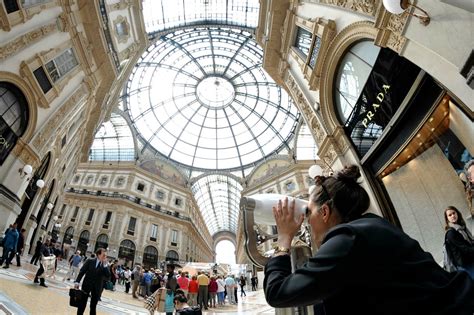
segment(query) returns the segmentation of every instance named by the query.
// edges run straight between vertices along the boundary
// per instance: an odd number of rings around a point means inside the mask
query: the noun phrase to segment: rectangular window
[[[155,241],[157,240],[158,230],[158,226],[154,224],[152,224],[150,234],[150,240]]]
[[[67,141],[66,135],[62,138],[61,147],[62,148],[66,145]]]
[[[43,68],[44,67],[40,67],[33,71],[34,75],[38,82],[44,94],[45,93],[46,94],[51,88],[52,90],[52,85],[49,80]]]
[[[134,234],[136,223],[136,218],[132,217],[130,217],[128,228],[127,234],[132,235]]]
[[[156,198],[160,200],[163,200],[164,198],[164,192],[162,191],[157,191],[156,194]]]
[[[182,205],[182,199],[178,198],[176,198],[175,201],[175,205],[179,207],[180,206]]]
[[[297,27],[297,32],[295,41],[294,45],[298,51],[302,54],[305,60],[306,60],[307,56],[308,56],[311,44],[312,38],[312,33],[300,27]]]
[[[177,246],[178,232],[177,230],[171,230],[171,245],[176,246]]]
[[[59,218],[62,218],[64,215],[65,210],[67,205],[65,204],[63,204],[63,205],[60,212]]]
[[[108,211],[105,218],[104,224],[103,224],[102,228],[107,229],[109,228],[109,226],[111,218],[112,212],[110,211]]]
[[[45,67],[54,83],[64,76],[74,68],[78,65],[78,63],[73,51],[71,48],[65,50],[62,54],[45,64]]]
[[[96,209],[92,209],[92,207],[89,212],[88,217],[86,223],[86,225],[90,225],[91,221],[92,221],[95,210]]]
[[[137,190],[140,191],[142,191],[143,192],[145,187],[144,184],[140,183],[137,185]]]
[[[78,214],[79,208],[80,207],[76,207],[75,209],[72,217],[71,220],[73,223],[76,219]]]
[[[19,8],[17,0],[4,0],[4,4],[6,11],[8,14],[14,12],[19,11]]]

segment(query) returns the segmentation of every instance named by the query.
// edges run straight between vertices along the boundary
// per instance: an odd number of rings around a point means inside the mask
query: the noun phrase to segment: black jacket
[[[103,285],[104,280],[110,278],[110,272],[109,267],[104,267],[102,264],[100,268],[96,268],[97,258],[87,259],[80,271],[75,282],[80,283],[81,279],[85,276],[84,280],[82,284],[82,291],[93,294],[99,297],[101,296]]]
[[[326,314],[436,314],[472,315],[474,310],[474,285],[467,273],[447,273],[436,263],[430,254],[422,250],[419,243],[385,220],[373,214],[366,214],[357,220],[336,226],[328,232],[318,252],[302,267],[291,273],[290,256],[278,256],[270,259],[266,266],[264,283],[265,295],[269,304],[275,307],[283,307],[313,305],[323,302],[322,306]]]
[[[457,231],[453,228],[449,228],[446,233],[446,240],[449,248],[449,252],[453,261],[456,266],[460,266],[462,267],[474,263],[474,246],[469,243],[469,242],[465,240],[461,233]]]

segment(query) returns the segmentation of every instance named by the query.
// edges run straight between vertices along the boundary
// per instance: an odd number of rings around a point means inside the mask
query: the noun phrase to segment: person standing
[[[269,306],[281,308],[313,305],[314,308],[323,309],[325,314],[381,314],[388,315],[403,314],[472,315],[474,311],[474,283],[466,272],[449,273],[442,269],[430,253],[423,251],[419,243],[387,220],[367,211],[370,205],[370,199],[368,194],[358,181],[361,176],[359,166],[351,165],[338,172],[333,176],[319,176],[315,178],[316,186],[310,195],[306,212],[307,222],[311,230],[312,244],[319,249],[304,265],[293,270],[290,253],[292,241],[304,222],[304,213],[295,217],[295,201],[289,203],[287,197],[272,207],[278,234],[277,247],[273,256],[265,265],[264,293]]]
[[[189,302],[191,306],[197,306],[197,298],[199,287],[199,286],[196,275],[193,275],[189,283],[188,290],[189,288],[188,294],[189,292]]]
[[[253,276],[252,275],[251,280],[252,291],[256,291],[257,290],[256,287],[256,278],[257,277]]]
[[[228,299],[230,304],[236,304],[236,300],[235,298],[234,291],[235,281],[232,275],[228,275],[226,279],[225,280],[226,291]]]
[[[471,233],[467,227],[460,211],[453,206],[448,206],[444,212],[445,224],[445,239],[451,255],[451,258],[455,266],[460,270],[465,270],[474,281],[474,239]]]
[[[132,297],[138,299],[137,292],[139,286],[141,274],[141,266],[137,264],[132,272],[132,278],[131,276],[132,282]]]
[[[80,266],[82,259],[80,250],[77,250],[75,254],[71,256],[69,260],[70,268],[67,275],[66,276],[67,280],[70,280],[71,277],[74,278],[78,276],[79,272]]]
[[[213,276],[211,276],[208,288],[209,298],[209,307],[214,308],[216,307],[216,300],[218,285],[215,277]]]
[[[123,275],[125,283],[125,293],[129,293],[131,282],[131,275],[132,273],[129,267],[125,267],[125,269],[123,273]]]
[[[208,291],[209,279],[204,272],[198,272],[198,275],[197,279],[199,286],[198,299],[198,303],[201,309],[203,309],[207,310],[208,308]]]
[[[104,280],[109,278],[111,274],[107,262],[107,251],[103,248],[98,248],[96,252],[96,257],[88,259],[81,268],[75,282],[75,288],[78,289],[83,276],[82,291],[91,296],[90,309],[90,315],[96,315],[96,307],[102,292]],[[78,306],[77,314],[81,315],[84,313],[87,303],[88,298],[86,298],[81,305]]]
[[[190,278],[186,277],[186,272],[182,271],[181,270],[181,274],[178,278],[178,281],[179,289],[185,293],[183,294],[187,297],[185,298],[189,298],[188,291],[189,293],[189,279]]]
[[[11,253],[15,254],[16,252],[19,236],[19,234],[17,230],[17,223],[15,222],[6,232],[3,240],[4,244],[3,245],[3,254],[1,259],[0,260],[0,267],[5,261],[5,265],[3,268],[7,269],[8,268],[11,261],[12,256],[10,255]]]
[[[224,296],[225,288],[225,281],[223,280],[221,275],[219,275],[216,281],[218,286],[217,289],[218,306],[222,306],[224,305],[225,295]]]
[[[40,259],[41,253],[41,249],[43,244],[42,241],[42,237],[41,237],[37,240],[36,244],[34,254],[31,259],[30,264],[38,265],[37,264],[38,260]]]

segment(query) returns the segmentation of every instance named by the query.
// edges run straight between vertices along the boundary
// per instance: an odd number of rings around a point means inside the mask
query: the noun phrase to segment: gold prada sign
[[[383,91],[378,93],[376,97],[378,103],[373,103],[372,106],[371,110],[370,110],[366,113],[365,117],[362,121],[362,125],[366,128],[367,128],[372,119],[381,105],[386,95],[390,88],[390,85],[382,85],[382,87]]]

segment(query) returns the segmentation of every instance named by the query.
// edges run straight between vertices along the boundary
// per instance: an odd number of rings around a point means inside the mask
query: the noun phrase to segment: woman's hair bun
[[[357,179],[361,177],[360,168],[356,165],[348,165],[350,166],[345,166],[342,170],[337,173],[336,177],[341,180],[344,181],[352,181],[357,182]]]

